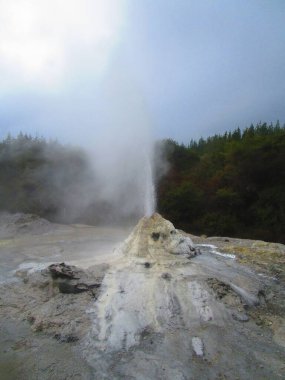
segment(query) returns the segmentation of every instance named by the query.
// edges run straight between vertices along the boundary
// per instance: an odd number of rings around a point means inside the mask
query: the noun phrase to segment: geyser
[[[177,231],[172,223],[164,218],[158,213],[154,213],[151,217],[145,217],[141,219],[125,242],[121,248],[122,253],[127,256],[152,260],[156,262],[167,259],[173,260],[173,255],[185,255],[185,257],[192,257],[196,255],[197,251],[192,241],[189,237],[183,235]]]
[[[145,180],[145,193],[144,210],[144,214],[146,217],[150,217],[155,211],[156,205],[156,198],[154,181],[152,165],[150,157],[146,156]]]
[[[238,347],[247,347],[248,342],[243,341],[244,330],[240,330],[237,324],[248,320],[245,310],[254,302],[258,304],[258,281],[236,267],[232,267],[228,261],[205,254],[196,256],[198,251],[188,236],[176,230],[172,223],[155,212],[151,217],[143,217],[118,251],[118,258],[113,261],[102,282],[100,295],[89,312],[93,325],[92,329],[86,337],[84,348],[85,355],[92,365],[96,362],[96,371],[106,374],[106,378],[110,378],[114,367],[124,376],[116,378],[155,379],[180,379],[217,378],[217,376],[200,376],[199,371],[204,368],[209,358],[211,368],[222,349],[227,369],[229,360],[239,367],[239,361],[236,356],[232,357],[228,352],[238,352]],[[233,326],[239,330],[242,334],[233,333]],[[224,302],[221,301],[220,292],[224,295]],[[217,341],[222,343],[217,349]]]
[[[207,297],[203,297],[203,302],[194,302],[189,298],[185,300],[187,290],[184,285],[180,286],[174,278],[179,278],[175,268],[189,264],[189,258],[196,256],[197,252],[191,239],[178,232],[171,222],[166,220],[158,213],[154,213],[151,217],[143,217],[118,251],[118,258],[105,276],[102,285],[103,290],[95,305],[94,312],[94,329],[87,340],[88,352],[98,351],[114,351],[127,349],[138,344],[145,329],[149,329],[158,333],[163,331],[177,319],[175,308],[186,305],[185,310],[194,310],[206,320],[212,316],[211,311],[207,307],[206,301]],[[181,318],[189,321],[189,316],[181,310]],[[192,293],[192,287],[187,291]]]

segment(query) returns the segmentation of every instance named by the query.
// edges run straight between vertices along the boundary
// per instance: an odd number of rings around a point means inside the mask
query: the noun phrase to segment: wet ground
[[[0,282],[13,277],[13,271],[22,268],[41,268],[45,267],[50,263],[67,261],[75,264],[80,263],[80,267],[86,267],[102,261],[111,259],[115,249],[128,235],[132,228],[95,227],[83,225],[67,225],[53,224],[39,218],[26,217],[21,214],[17,214],[17,218],[11,216],[6,218],[1,222],[1,214],[0,217],[0,251],[1,255],[0,276]]]
[[[76,347],[72,342],[57,341],[53,335],[37,332],[31,332],[31,325],[17,301],[13,304],[13,292],[8,289],[22,289],[22,277],[18,277],[20,273],[32,274],[45,268],[50,264],[56,262],[65,262],[76,264],[83,268],[106,261],[112,261],[115,249],[128,235],[130,228],[94,227],[83,225],[56,225],[35,217],[18,214],[14,216],[5,216],[0,222],[0,282],[3,287],[0,292],[0,380],[65,379],[94,379],[92,367],[83,360]],[[21,297],[25,303],[25,288]],[[27,304],[31,297],[27,294]]]
[[[99,228],[84,226],[62,226],[24,219],[17,224],[14,220],[0,226],[0,243],[2,284],[0,288],[0,380],[45,379],[161,379],[165,380],[228,379],[283,379],[285,375],[285,366],[284,284],[280,278],[262,267],[250,266],[237,262],[241,247],[251,249],[253,244],[239,239],[219,238],[211,239],[192,237],[203,253],[190,260],[178,257],[173,259],[145,264],[144,259],[130,260],[120,256],[115,249],[128,235],[131,229]],[[95,298],[87,293],[76,295],[64,295],[50,290],[50,281],[37,270],[45,267],[51,263],[63,261],[86,268],[93,264],[95,278],[99,273],[103,279],[101,288]],[[274,247],[270,246],[270,259],[274,248],[279,255],[284,246]],[[100,268],[101,263],[109,264]]]

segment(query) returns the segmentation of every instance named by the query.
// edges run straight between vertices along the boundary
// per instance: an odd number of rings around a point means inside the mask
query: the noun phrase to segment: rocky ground
[[[13,216],[5,215],[0,222],[0,241],[2,282],[0,288],[0,379],[8,379],[180,379],[281,379],[285,377],[285,318],[284,267],[285,245],[238,239],[197,237],[180,232],[158,215],[149,219],[143,219],[122,246],[118,245],[129,235],[129,230],[123,229],[55,225],[36,217],[17,214]]]

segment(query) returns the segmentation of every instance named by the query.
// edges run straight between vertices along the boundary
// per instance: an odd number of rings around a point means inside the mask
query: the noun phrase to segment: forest
[[[178,143],[169,139],[161,141],[157,145],[169,167],[167,173],[157,180],[157,201],[158,212],[173,222],[175,226],[193,234],[212,236],[226,236],[257,239],[285,243],[285,125],[275,124],[262,123],[240,130],[236,130],[197,141],[191,140],[188,145]],[[82,222],[96,224],[107,221],[103,216],[111,212],[112,207],[96,200],[96,179],[84,150],[41,138],[37,138],[20,133],[16,138],[9,136],[0,143],[0,211],[33,213],[52,221],[63,222]],[[92,204],[81,205],[86,189],[94,191],[94,200]]]
[[[204,234],[208,236],[227,236],[248,238],[279,242],[285,242],[285,127],[278,122],[274,125],[262,123],[246,128],[242,131],[238,127],[236,130],[197,141],[191,140],[188,146],[176,142],[172,140],[165,140],[163,146],[164,154],[170,165],[169,172],[158,182],[158,208],[160,213],[170,220],[178,227],[194,234]]]
[[[65,146],[53,140],[48,141],[43,138],[37,138],[21,133],[15,138],[9,136],[0,143],[0,210],[4,211],[15,212],[33,213],[52,221],[58,221],[69,222],[73,221],[73,216],[68,205],[70,198],[70,193],[79,199],[83,196],[81,191],[91,171],[87,157],[83,150],[73,148],[69,146]]]

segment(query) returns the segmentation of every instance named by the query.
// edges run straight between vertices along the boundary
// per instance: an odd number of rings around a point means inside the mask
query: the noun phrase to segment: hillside
[[[170,164],[170,171],[158,182],[158,211],[181,228],[196,234],[200,234],[249,238],[280,242],[284,242],[285,226],[285,126],[281,127],[277,121],[276,126],[264,124],[249,127],[242,131],[238,129],[232,132],[227,132],[223,135],[215,135],[205,140],[201,139],[197,142],[193,141],[187,146],[171,140],[165,140],[163,144],[164,155]]]
[[[163,177],[157,169],[157,192],[158,210],[163,216],[172,221],[181,229],[198,235],[238,237],[285,243],[285,128],[277,122],[275,126],[264,123],[241,130],[239,129],[196,141],[191,140],[187,146],[168,139],[157,143],[157,156],[162,156],[163,163],[168,163],[169,169]],[[10,135],[0,143],[0,211],[33,213],[52,221],[68,223],[76,222],[94,224],[123,223],[130,220],[137,220],[141,215],[128,215],[120,209],[126,200],[120,198],[107,201],[100,198],[102,191],[101,185],[84,150],[60,144],[56,141],[48,141],[42,138],[36,138],[22,134],[13,139]]]

